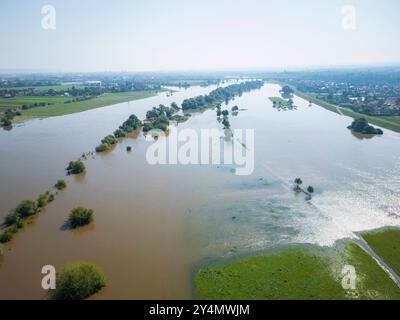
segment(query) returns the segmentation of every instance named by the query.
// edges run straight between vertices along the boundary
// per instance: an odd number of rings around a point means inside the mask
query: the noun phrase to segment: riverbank
[[[66,115],[103,107],[115,104],[131,101],[147,98],[157,95],[161,91],[153,90],[146,90],[144,91],[136,91],[117,93],[107,93],[95,98],[83,101],[79,101],[70,103],[64,103],[64,101],[55,101],[54,104],[42,107],[37,107],[26,110],[21,110],[21,116],[15,117],[14,122],[21,122],[33,118],[42,118]],[[40,98],[36,99],[40,101]]]
[[[298,91],[297,89],[291,86],[294,90],[294,94],[300,97],[320,106],[330,111],[357,119],[358,118],[364,118],[371,123],[387,129],[392,130],[396,132],[400,132],[400,116],[370,116],[355,112],[349,109],[335,107],[335,106],[317,98],[311,94]]]
[[[400,289],[372,258],[361,248],[355,243],[348,241],[339,248],[326,248],[315,246],[293,247],[274,253],[257,256],[241,260],[227,265],[203,268],[198,271],[195,277],[195,295],[197,299],[241,299],[276,300],[296,299],[315,300],[325,299],[330,300],[338,300],[359,299],[363,300],[376,299],[400,299]],[[342,285],[344,267],[349,265],[354,266],[356,273],[355,289],[344,289]]]

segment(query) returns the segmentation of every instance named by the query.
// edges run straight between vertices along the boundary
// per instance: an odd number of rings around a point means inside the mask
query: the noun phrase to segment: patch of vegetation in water
[[[367,232],[362,233],[362,236],[369,245],[396,273],[398,275],[400,275],[400,229],[387,229],[387,230]]]
[[[351,125],[346,127],[354,132],[364,134],[381,135],[384,133],[381,129],[373,127],[374,126],[369,125],[368,121],[364,118],[360,118],[354,120]]]
[[[82,262],[78,262],[67,265],[59,273],[58,271],[56,279],[57,287],[54,296],[55,299],[64,300],[81,300],[87,298],[96,293],[106,286],[106,279],[104,273],[96,266],[92,264]]]
[[[63,180],[58,180],[54,186],[57,190],[62,190],[66,188],[67,186],[66,182]]]
[[[73,229],[89,224],[93,221],[93,210],[80,207],[76,208],[74,208],[70,213],[68,220],[68,221],[70,225]]]
[[[54,201],[55,197],[53,194],[48,191],[40,195],[36,201],[30,200],[24,200],[5,217],[4,223],[7,227],[4,231],[0,236],[0,243],[6,243],[11,241],[16,233],[25,226],[25,221],[31,217],[36,215],[43,209],[51,202]]]
[[[282,106],[280,107],[285,107],[289,106],[289,102],[286,100],[282,98],[278,97],[270,97],[269,100],[275,105]]]
[[[84,163],[80,160],[76,160],[78,161],[71,161],[66,169],[69,175],[70,174],[77,174],[84,173],[86,170]]]
[[[216,299],[275,300],[295,299],[316,300],[326,299],[331,300],[362,299],[400,299],[400,290],[392,280],[368,254],[357,245],[350,242],[343,251],[332,256],[317,253],[313,250],[295,247],[274,253],[247,258],[224,266],[209,267],[199,270],[195,277],[195,294],[197,299],[203,299],[212,300]],[[334,266],[340,260],[340,266],[352,265],[356,268],[357,276],[356,288],[350,295],[348,290],[343,289],[341,282],[342,276],[340,272],[335,272]]]

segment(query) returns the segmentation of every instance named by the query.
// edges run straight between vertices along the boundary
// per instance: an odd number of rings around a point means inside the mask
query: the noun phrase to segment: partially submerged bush
[[[65,181],[63,180],[58,180],[56,184],[55,183],[55,188],[58,190],[62,190],[66,188],[66,186],[67,186]]]
[[[4,233],[0,235],[0,243],[6,243],[12,240],[12,239],[14,235],[18,230],[18,227],[14,225],[12,226],[3,232]]]
[[[101,144],[95,148],[95,151],[99,153],[102,152],[103,152],[109,149],[109,145],[107,144],[101,143],[103,144]]]
[[[8,230],[4,231],[0,236],[0,243],[6,243],[12,240],[13,234],[13,233]]]
[[[5,224],[9,226],[15,224],[18,219],[21,219],[20,215],[14,210],[13,210],[6,216],[5,220]]]
[[[31,200],[24,200],[19,204],[15,210],[16,213],[22,218],[24,218],[35,215],[37,212],[37,206],[35,202]]]
[[[58,272],[56,278],[57,287],[54,295],[56,299],[65,300],[79,300],[84,299],[96,293],[106,286],[106,281],[104,273],[99,268],[92,264],[81,262],[77,262],[68,265]]]
[[[47,191],[46,193],[40,194],[37,200],[37,206],[38,208],[42,208],[46,207],[49,201],[50,194],[51,193]]]
[[[102,140],[100,141],[104,144],[113,145],[117,143],[118,142],[114,136],[113,135],[109,135],[107,136]]]
[[[79,207],[74,209],[70,212],[69,218],[68,220],[72,228],[75,228],[86,225],[93,221],[93,210],[84,208],[83,207]]]
[[[122,138],[126,136],[126,132],[122,129],[120,128],[115,131],[114,132],[114,136],[117,138]]]
[[[84,163],[80,160],[76,160],[78,161],[71,161],[68,166],[67,169],[67,171],[71,174],[79,174],[85,172],[86,169]]]

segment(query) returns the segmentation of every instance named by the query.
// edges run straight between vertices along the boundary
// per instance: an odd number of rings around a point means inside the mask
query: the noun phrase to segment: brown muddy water
[[[363,139],[353,136],[346,128],[351,119],[308,104],[305,100],[295,97],[296,111],[277,111],[267,97],[279,96],[279,86],[268,84],[229,103],[228,108],[237,105],[244,110],[230,120],[232,128],[255,129],[255,170],[250,176],[235,176],[235,165],[149,165],[145,156],[150,142],[143,137],[125,139],[109,154],[87,158],[85,177],[67,177],[68,188],[58,194],[55,201],[4,248],[4,258],[0,268],[0,299],[41,299],[47,297],[41,286],[41,267],[49,264],[59,268],[72,261],[86,261],[94,263],[104,270],[107,277],[107,288],[93,298],[104,299],[192,299],[192,271],[205,259],[224,259],[293,243],[312,243],[331,246],[336,240],[354,236],[354,232],[390,225],[400,226],[400,135],[385,129],[382,137]],[[196,87],[179,91],[169,98],[164,93],[150,98],[61,117],[30,121],[9,131],[0,131],[0,219],[23,199],[34,198],[51,187],[57,179],[64,178],[64,168],[68,162],[93,149],[103,137],[112,132],[133,113],[143,118],[148,109],[159,104],[179,103],[185,98],[207,93],[216,87]],[[78,231],[64,230],[63,225],[70,210],[77,206],[91,207],[95,213],[95,223]],[[213,110],[194,114],[188,122],[179,125],[178,129],[222,128]],[[290,181],[299,176],[317,190],[311,205],[290,190]],[[128,145],[134,147],[131,153],[125,152]]]

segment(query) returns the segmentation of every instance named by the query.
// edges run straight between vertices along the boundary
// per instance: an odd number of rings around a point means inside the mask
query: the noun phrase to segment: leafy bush
[[[95,150],[98,154],[99,153],[103,152],[109,149],[109,145],[107,144],[101,143],[103,144],[101,144],[95,148]]]
[[[382,135],[383,133],[383,131],[381,129],[373,127],[374,126],[369,125],[368,121],[364,118],[358,118],[360,119],[355,119],[350,126],[346,127],[354,132],[366,134],[371,134]]]
[[[68,166],[67,169],[69,173],[74,174],[79,174],[85,172],[86,169],[84,163],[80,160],[76,160],[78,161],[71,161]]]
[[[101,139],[102,144],[113,145],[117,143],[117,142],[116,138],[113,135],[110,135],[106,136],[102,141]]]
[[[61,300],[79,300],[84,299],[96,293],[106,286],[106,279],[104,273],[99,268],[92,264],[82,262],[78,262],[67,265],[59,272],[57,273],[56,280],[57,286],[54,297]]]
[[[37,200],[37,206],[38,208],[42,208],[46,207],[48,203],[48,199],[50,195],[50,193],[49,192],[45,192],[47,193],[40,194]]]
[[[13,233],[8,230],[7,230],[1,234],[0,237],[0,243],[6,243],[12,240],[14,233]]]
[[[79,207],[74,209],[70,212],[69,219],[69,224],[70,222],[72,228],[75,228],[89,224],[93,219],[93,210],[84,208],[83,207]]]
[[[122,129],[120,128],[115,131],[114,132],[114,136],[117,138],[122,138],[126,136],[126,132]]]
[[[54,194],[50,194],[48,198],[48,203],[52,202],[56,199],[55,198]]]
[[[9,226],[15,224],[18,219],[21,219],[20,215],[14,210],[13,210],[6,216],[5,220],[5,224]]]
[[[141,124],[140,120],[138,119],[136,115],[132,115],[121,125],[120,129],[121,129],[126,132],[129,133],[137,129],[138,129]]]
[[[66,188],[66,186],[67,186],[65,181],[63,180],[58,180],[56,184],[55,183],[55,188],[59,190],[62,190]]]
[[[0,235],[0,243],[5,243],[11,241],[14,235],[18,230],[18,228],[17,226],[13,226],[11,227],[3,232],[4,233]]]
[[[23,219],[19,218],[17,218],[14,224],[18,229],[22,229],[24,227],[25,223]]]
[[[35,202],[31,200],[24,200],[19,204],[15,210],[15,211],[21,218],[25,218],[36,214],[37,212],[37,207]]]

